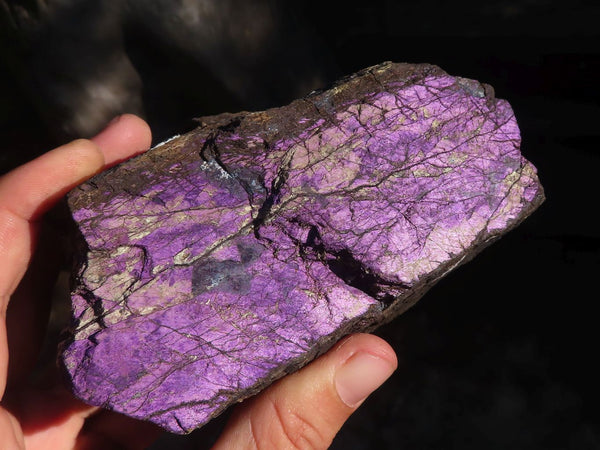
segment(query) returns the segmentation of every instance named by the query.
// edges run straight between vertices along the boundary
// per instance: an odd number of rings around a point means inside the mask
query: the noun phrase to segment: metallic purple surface
[[[86,402],[154,422],[171,431],[182,434],[200,426],[232,404],[254,394],[279,377],[302,366],[351,331],[370,330],[400,314],[417,301],[436,281],[525,218],[544,200],[535,169],[519,152],[520,134],[509,103],[494,98],[491,88],[478,82],[450,76],[432,65],[383,64],[366,70],[325,91],[277,109],[204,118],[200,127],[89,181],[70,193],[69,203],[80,232],[80,252],[72,298],[74,321],[72,337],[66,344],[62,359],[76,395]]]

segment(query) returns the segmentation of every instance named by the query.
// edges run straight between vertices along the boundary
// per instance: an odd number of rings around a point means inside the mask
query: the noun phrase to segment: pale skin
[[[3,450],[24,449],[47,449],[146,448],[161,432],[153,425],[89,406],[75,399],[59,382],[34,387],[25,382],[36,358],[46,322],[54,274],[39,255],[45,245],[37,245],[41,219],[69,190],[91,176],[148,148],[151,141],[150,129],[144,121],[134,115],[124,115],[114,120],[100,134],[89,140],[77,140],[55,149],[0,177],[0,397],[0,446]],[[299,371],[280,380],[257,396],[238,405],[215,445],[217,449],[289,448],[316,449],[327,448],[342,425],[372,391],[385,381],[397,367],[396,354],[386,342],[374,335],[358,334],[344,339],[327,353]]]

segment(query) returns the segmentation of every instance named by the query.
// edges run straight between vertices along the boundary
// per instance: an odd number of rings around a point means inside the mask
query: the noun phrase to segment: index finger
[[[64,195],[72,188],[101,170],[148,148],[151,140],[151,134],[148,126],[143,120],[132,115],[124,115],[114,121],[102,132],[91,140],[77,140],[57,148],[12,171],[0,178],[0,268],[0,296],[6,296],[11,294],[22,276],[31,257],[35,232],[29,224],[36,221]],[[0,303],[0,309],[7,307]]]

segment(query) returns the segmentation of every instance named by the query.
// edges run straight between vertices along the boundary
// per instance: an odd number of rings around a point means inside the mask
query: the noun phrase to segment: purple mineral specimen
[[[69,204],[79,231],[79,250],[72,295],[74,324],[70,338],[65,342],[62,361],[76,395],[84,401],[156,423],[175,433],[188,433],[222,412],[226,407],[259,391],[274,380],[306,364],[347,333],[375,328],[411,307],[436,281],[524,219],[544,200],[535,168],[521,156],[519,131],[509,103],[494,98],[492,88],[471,80],[450,76],[435,66],[385,63],[362,71],[326,91],[314,93],[287,106],[262,112],[227,114],[202,119],[200,127],[90,180],[70,193]]]

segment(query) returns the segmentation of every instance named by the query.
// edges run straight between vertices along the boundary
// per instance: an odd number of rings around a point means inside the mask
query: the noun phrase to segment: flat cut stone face
[[[74,276],[72,336],[64,343],[62,362],[75,394],[86,402],[157,423],[171,432],[186,433],[204,424],[228,406],[258,392],[279,377],[301,367],[350,332],[370,330],[400,314],[417,301],[440,278],[520,222],[544,200],[535,168],[519,154],[520,134],[509,103],[494,98],[492,88],[472,80],[450,76],[435,66],[383,63],[344,80],[329,90],[316,93],[282,108],[202,118],[198,129],[173,139],[84,183],[69,194],[70,207],[79,232],[77,262]]]

